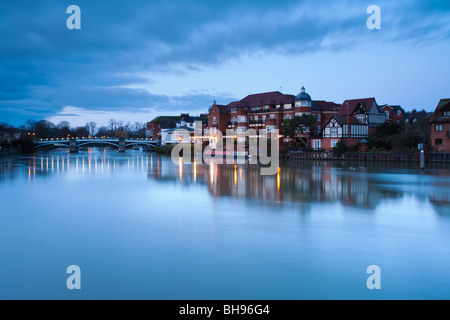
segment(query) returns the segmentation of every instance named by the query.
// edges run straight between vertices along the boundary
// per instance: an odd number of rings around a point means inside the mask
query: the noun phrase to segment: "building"
[[[205,114],[203,114],[198,117],[189,116],[189,114],[182,114],[180,119],[176,123],[175,128],[165,129],[161,129],[160,133],[161,141],[161,145],[171,144],[186,143],[194,143],[195,125],[196,122],[201,122],[202,126],[201,129],[203,134],[207,133],[206,132],[208,116]]]
[[[405,119],[405,111],[401,106],[397,105],[382,105],[384,106],[380,106],[381,111],[386,114],[386,121],[393,123],[404,123]]]
[[[349,146],[353,146],[358,144],[364,139],[368,137],[369,133],[369,126],[367,123],[361,122],[361,120],[354,116],[334,115],[328,122],[324,128],[323,137],[320,148],[315,147],[315,149],[322,149],[327,151],[331,151],[337,144],[338,142],[343,141]]]
[[[219,131],[226,137],[226,129],[231,129],[236,130],[236,133],[246,133],[250,129],[254,129],[258,136],[261,129],[265,129],[268,135],[277,130],[282,131],[282,122],[286,119],[291,119],[295,116],[300,116],[304,114],[314,114],[317,120],[313,127],[312,133],[308,130],[304,134],[309,141],[312,137],[316,140],[321,140],[322,136],[322,129],[329,119],[339,111],[340,105],[332,102],[322,101],[313,101],[310,95],[306,92],[303,86],[300,92],[297,96],[282,93],[278,91],[250,95],[239,101],[232,102],[227,105],[217,105],[215,101],[209,110],[208,123],[208,130],[210,143],[214,146],[218,140],[217,135]]]
[[[430,143],[431,147],[434,152],[450,152],[450,99],[442,99],[439,103],[434,112],[430,117],[431,128],[430,137]]]
[[[160,116],[147,123],[146,128],[146,137],[152,139],[157,140],[161,138],[161,130],[165,130],[172,129],[176,127],[176,123],[183,117],[180,116]]]
[[[308,146],[315,150],[324,150],[331,151],[338,141],[345,140],[348,146],[357,144],[371,133],[388,118],[387,110],[391,119],[398,119],[394,115],[398,107],[385,106],[385,110],[377,104],[375,98],[371,98],[347,100],[341,105],[336,103],[321,100],[313,101],[303,86],[299,94],[295,96],[281,93],[277,91],[250,95],[239,101],[233,102],[227,105],[218,105],[214,102],[209,111],[208,124],[208,132],[210,136],[210,142],[213,146],[217,141],[217,133],[219,129],[225,135],[226,129],[235,129],[237,133],[244,133],[251,129],[255,129],[258,136],[260,129],[266,129],[268,134],[278,129],[282,133],[282,122],[286,119],[291,119],[295,116],[300,116],[304,114],[313,114],[316,119],[311,131],[306,127],[304,132],[299,134],[299,138]],[[403,115],[404,111],[399,112]]]
[[[414,123],[418,121],[426,118],[430,116],[431,114],[432,113],[428,113],[424,110],[418,112],[416,109],[413,109],[412,112],[407,112],[404,117],[405,119],[405,123]]]
[[[386,121],[386,114],[382,112],[376,102],[375,98],[367,98],[363,99],[358,99],[346,100],[342,105],[337,115],[348,117],[355,117],[362,124],[368,125],[369,129],[369,134],[376,130],[374,129]]]

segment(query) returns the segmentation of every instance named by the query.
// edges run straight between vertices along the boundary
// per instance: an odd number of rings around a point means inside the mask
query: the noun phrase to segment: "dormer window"
[[[450,111],[445,111],[444,113],[444,117],[450,117]]]

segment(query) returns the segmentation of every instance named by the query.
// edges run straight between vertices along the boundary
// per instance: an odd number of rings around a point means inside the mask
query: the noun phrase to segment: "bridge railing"
[[[66,142],[71,140],[74,139],[77,141],[83,141],[102,140],[110,140],[119,141],[120,139],[121,138],[113,137],[94,137],[88,138],[84,137],[78,138],[80,137],[77,137],[73,138],[52,138],[40,139],[36,142],[47,142],[62,141]],[[148,141],[152,142],[152,141],[156,142],[157,140],[152,139],[148,138],[125,138],[125,141]]]

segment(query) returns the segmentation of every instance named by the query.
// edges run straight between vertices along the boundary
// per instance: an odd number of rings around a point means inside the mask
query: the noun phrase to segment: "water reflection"
[[[281,164],[276,175],[270,176],[260,176],[260,166],[235,164],[231,165],[203,164],[185,164],[180,157],[176,166],[169,158],[150,153],[130,152],[124,154],[102,151],[89,150],[78,154],[56,152],[27,157],[6,158],[0,159],[0,183],[19,178],[25,174],[29,181],[55,174],[83,176],[110,176],[116,174],[147,174],[148,178],[164,183],[172,182],[183,186],[200,185],[206,187],[212,197],[229,197],[248,200],[253,200],[270,205],[282,205],[295,203],[309,206],[315,203],[339,203],[344,206],[374,210],[385,201],[401,199],[405,196],[413,197],[423,202],[429,202],[439,214],[450,214],[450,171],[448,166],[433,166],[422,172],[413,165],[373,163],[362,165],[334,162],[287,162]]]

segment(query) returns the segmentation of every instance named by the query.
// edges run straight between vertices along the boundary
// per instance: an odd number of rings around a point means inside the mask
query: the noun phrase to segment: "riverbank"
[[[1,148],[0,151],[0,157],[7,156],[15,155],[19,155],[23,153],[21,151],[20,149],[10,148]]]
[[[411,162],[420,162],[420,154],[418,153],[410,154],[412,153],[346,153],[339,155],[329,152],[311,152],[291,151],[289,154],[289,159],[298,160],[349,160],[366,161]],[[426,162],[446,162],[450,163],[450,153],[428,153],[426,156]]]

